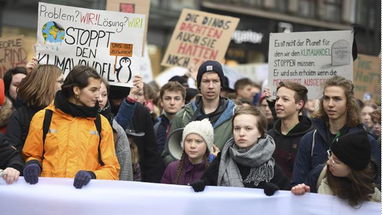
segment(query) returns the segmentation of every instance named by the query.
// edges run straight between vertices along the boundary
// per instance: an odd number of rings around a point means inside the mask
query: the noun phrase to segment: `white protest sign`
[[[342,76],[350,80],[353,80],[352,46],[353,42],[353,35],[351,31],[326,31],[324,32],[307,32],[285,33],[271,33],[269,44],[269,71],[268,80],[271,91],[275,95],[275,90],[280,81],[292,81],[302,84],[308,88],[308,97],[313,99],[321,97],[323,83],[332,76],[337,75]]]
[[[40,1],[38,15],[37,40],[36,50],[38,60],[40,64],[54,64],[61,68],[64,72],[65,77],[72,70],[74,66],[81,64],[90,66],[97,70],[111,85],[124,86],[132,86],[133,77],[137,72],[139,67],[136,56],[141,56],[143,40],[145,28],[145,16],[140,14],[133,14],[110,11],[97,10],[42,3]]]

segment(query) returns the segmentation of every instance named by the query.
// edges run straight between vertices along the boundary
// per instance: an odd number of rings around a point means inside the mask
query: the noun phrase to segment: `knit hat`
[[[367,135],[366,131],[360,131],[358,132],[350,133],[340,137],[335,140],[331,147],[331,151],[335,154],[338,159],[349,166],[352,170],[362,170],[366,168],[370,162],[371,150],[370,144]]]
[[[201,65],[198,70],[197,79],[197,86],[199,89],[201,83],[202,75],[207,72],[213,72],[217,73],[220,79],[221,84],[221,88],[225,82],[224,77],[222,66],[219,62],[215,61],[208,60],[202,64]]]
[[[184,146],[184,141],[187,135],[191,134],[192,133],[200,135],[205,141],[206,142],[208,151],[211,152],[213,151],[214,137],[214,130],[209,120],[207,118],[200,121],[193,121],[189,123],[184,128],[174,130],[169,136],[168,143],[168,148],[170,155],[174,157],[176,159],[180,160],[181,158]]]

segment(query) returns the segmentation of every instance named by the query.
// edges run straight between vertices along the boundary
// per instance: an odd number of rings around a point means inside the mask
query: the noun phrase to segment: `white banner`
[[[36,51],[38,60],[40,64],[53,64],[59,66],[64,72],[65,77],[77,64],[87,65],[97,70],[111,85],[126,86],[132,86],[133,77],[139,70],[139,66],[136,61],[141,59],[142,47],[145,28],[145,16],[141,14],[134,14],[111,11],[95,10],[44,3],[40,2],[38,13],[37,40]]]
[[[270,33],[269,48],[269,69],[268,82],[274,97],[275,91],[280,81],[292,81],[302,84],[308,88],[308,97],[312,99],[321,97],[323,84],[326,80],[335,75],[342,76],[353,81],[353,68],[352,53],[353,35],[351,31],[317,31],[315,32],[274,33]]]
[[[39,183],[35,185],[27,184],[21,176],[19,181],[11,185],[7,185],[0,178],[0,215],[19,215],[23,214],[38,215],[52,214],[57,215],[99,215],[109,214],[114,215],[147,215],[159,214],[169,215],[174,214],[179,215],[183,214],[198,215],[206,214],[211,215],[226,215],[247,214],[278,215],[298,214],[345,215],[355,214],[359,215],[380,215],[381,203],[365,202],[360,208],[355,209],[333,196],[308,193],[302,196],[295,196],[289,191],[278,191],[271,197],[265,195],[261,189],[257,189],[226,187],[206,187],[205,192],[195,193],[190,186],[169,185],[138,182],[99,180],[93,180],[86,186],[81,189],[74,189],[73,184],[73,179],[67,178],[39,178]]]

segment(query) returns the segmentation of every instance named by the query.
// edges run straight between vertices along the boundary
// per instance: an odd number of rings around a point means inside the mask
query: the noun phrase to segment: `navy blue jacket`
[[[154,130],[156,138],[158,151],[161,153],[164,151],[165,146],[168,135],[168,131],[170,130],[170,120],[163,114],[157,118],[157,119],[154,125]]]

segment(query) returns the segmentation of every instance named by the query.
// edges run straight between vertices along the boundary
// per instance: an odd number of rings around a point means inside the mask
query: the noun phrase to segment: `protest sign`
[[[27,53],[24,47],[22,46],[24,45],[23,36],[17,36],[15,37],[10,37],[0,38],[0,78],[2,78],[8,69],[15,68],[13,67],[24,66],[27,62]]]
[[[302,84],[308,88],[308,97],[311,99],[319,98],[321,95],[323,83],[332,76],[337,75],[342,76],[352,81],[353,62],[352,64],[352,51],[353,35],[351,31],[327,31],[325,32],[307,32],[285,33],[271,33],[269,44],[269,70],[268,81],[271,91],[275,96],[275,90],[280,81],[292,81]]]
[[[189,9],[183,9],[173,33],[165,54],[162,61],[161,65],[166,66],[178,66],[188,68],[192,70],[197,69],[200,65],[202,63],[207,60],[214,60],[222,62],[233,33],[240,20],[237,18],[213,14]]]
[[[145,28],[143,40],[143,47],[147,40],[148,20],[149,20],[150,0],[107,0],[106,9],[107,10],[123,12],[128,13],[132,13],[143,14],[146,16],[145,19]],[[144,53],[144,48],[141,54],[143,57]]]
[[[61,68],[66,76],[71,69],[78,64],[87,65],[97,70],[111,85],[124,86],[132,86],[132,80],[137,71],[138,63],[132,57],[141,55],[144,30],[145,19],[144,15],[78,8],[44,3],[40,2],[38,14],[37,43],[36,47],[37,57],[40,64],[54,64]],[[118,54],[114,48],[118,43],[120,47],[131,47],[130,54],[125,48],[122,53]]]
[[[358,57],[354,63],[354,71],[353,75],[354,91],[355,97],[365,101],[370,100],[380,103],[381,95],[381,59],[380,57],[364,55],[359,54]]]

